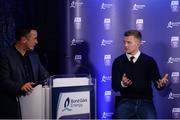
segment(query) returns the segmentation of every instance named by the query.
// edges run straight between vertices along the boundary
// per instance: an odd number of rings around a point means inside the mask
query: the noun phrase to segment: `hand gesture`
[[[168,74],[165,74],[163,78],[158,80],[156,83],[157,83],[158,87],[159,88],[164,87],[168,81]]]
[[[126,87],[130,86],[132,83],[132,81],[128,78],[127,77],[125,73],[124,72],[122,79],[122,84]]]
[[[29,83],[25,83],[21,88],[22,91],[27,92],[31,91],[33,88],[34,83],[32,82],[27,82]]]

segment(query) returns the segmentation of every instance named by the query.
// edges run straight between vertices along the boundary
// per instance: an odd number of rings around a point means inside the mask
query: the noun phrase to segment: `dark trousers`
[[[128,119],[132,118],[137,119],[155,119],[156,117],[156,111],[152,100],[140,99],[121,99],[117,105],[116,108],[114,117],[116,118],[123,119]]]

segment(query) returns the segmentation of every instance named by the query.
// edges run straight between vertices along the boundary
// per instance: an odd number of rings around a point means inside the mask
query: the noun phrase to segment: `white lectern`
[[[29,95],[23,96],[20,98],[20,102],[22,114],[22,118],[25,119],[90,119],[95,118],[95,95],[94,86],[91,82],[91,78],[87,76],[80,75],[78,76],[73,76],[75,75],[70,76],[54,75],[56,76],[51,76],[48,80],[46,85],[45,86],[39,85],[35,87],[33,91]]]
[[[44,119],[45,117],[45,89],[41,86],[43,85],[39,85],[35,87],[32,92],[25,96],[20,97],[20,98],[21,114],[23,119]]]
[[[92,85],[91,80],[91,78],[87,76],[62,76],[53,76],[50,81],[51,81],[50,86],[51,90],[50,95],[51,96],[50,105],[51,110],[50,113],[52,113],[51,116],[52,119],[88,119],[95,118],[95,102],[94,85]]]

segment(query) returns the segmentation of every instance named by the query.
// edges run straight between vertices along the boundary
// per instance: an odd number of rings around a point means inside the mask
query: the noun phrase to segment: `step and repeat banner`
[[[68,21],[67,28],[67,63],[68,73],[84,74],[82,73],[90,74],[95,79],[97,99],[96,98],[97,110],[97,118],[102,118],[107,119],[112,117],[114,110],[115,97],[119,93],[114,93],[111,87],[111,71],[112,63],[115,58],[123,53],[123,35],[126,30],[132,29],[136,29],[142,32],[143,37],[141,51],[153,57],[157,62],[162,76],[167,72],[169,75],[169,83],[166,89],[160,92],[154,89],[154,100],[157,111],[158,118],[180,118],[180,81],[179,77],[180,67],[180,45],[179,41],[180,33],[180,15],[179,0],[68,0],[67,5],[67,17]]]

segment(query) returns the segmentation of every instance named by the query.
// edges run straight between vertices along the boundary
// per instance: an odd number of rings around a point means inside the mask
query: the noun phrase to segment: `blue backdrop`
[[[180,19],[179,0],[68,0],[67,5],[67,39],[66,50],[68,55],[68,59],[66,67],[68,68],[68,73],[76,73],[80,74],[82,73],[91,74],[95,79],[97,87],[97,118],[111,118],[114,111],[114,98],[119,93],[114,93],[111,88],[111,69],[113,60],[118,56],[123,53],[123,33],[129,29],[137,29],[141,31],[143,36],[141,51],[153,57],[157,61],[161,74],[169,73],[169,83],[165,91],[159,92],[154,89],[154,100],[157,111],[158,118],[180,118],[180,78],[179,80],[180,64],[179,40],[180,32]]]
[[[69,74],[73,73],[82,74],[82,73],[91,74],[95,80],[97,87],[97,118],[111,118],[114,111],[114,98],[119,93],[114,93],[111,88],[111,66],[114,59],[118,56],[123,53],[122,43],[124,30],[133,29],[137,29],[141,31],[143,35],[141,50],[151,56],[154,57],[158,64],[161,74],[169,73],[169,83],[167,89],[161,92],[154,91],[154,99],[158,115],[158,118],[180,118],[180,81],[179,77],[180,67],[179,39],[180,33],[180,17],[179,0],[69,0],[65,1],[57,0],[50,1],[46,0],[32,0],[28,1],[12,0],[0,0],[0,48],[4,48],[10,46],[14,41],[14,29],[16,25],[27,24],[35,24],[40,28],[39,35],[39,44],[42,50],[40,56],[44,56],[45,65],[52,74]]]

